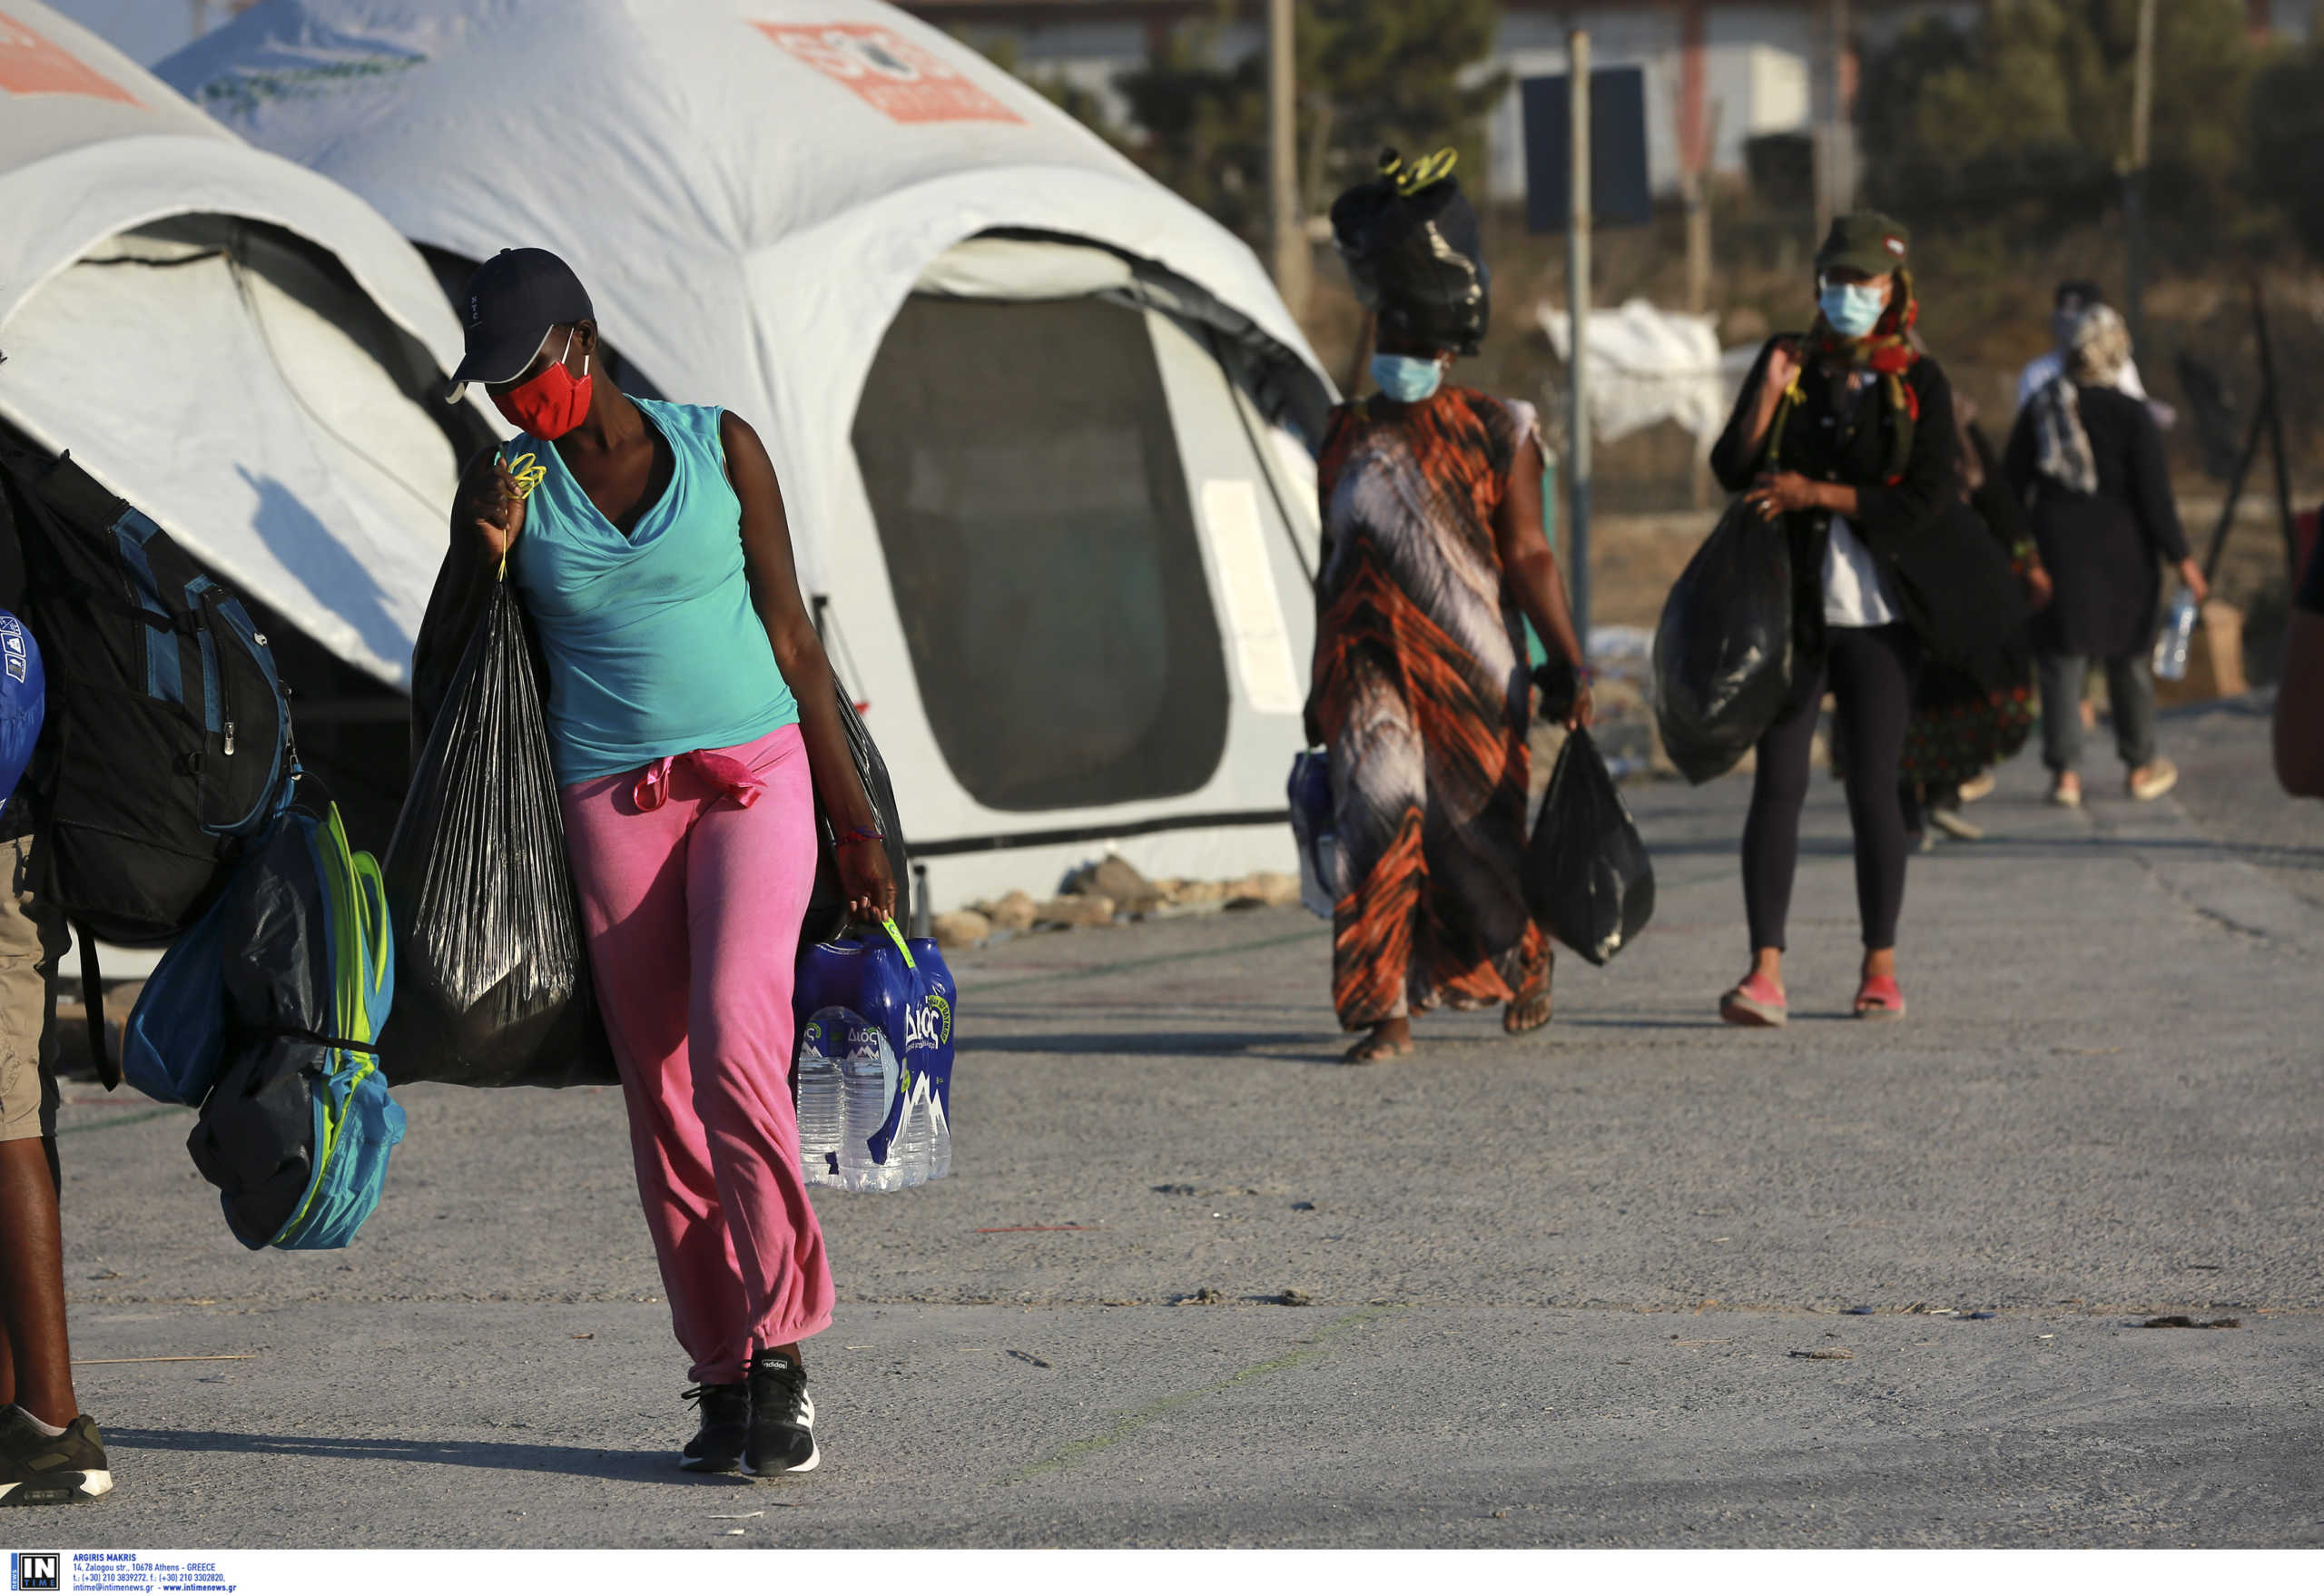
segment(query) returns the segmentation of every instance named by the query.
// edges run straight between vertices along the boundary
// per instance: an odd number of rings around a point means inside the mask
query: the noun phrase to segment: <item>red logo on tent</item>
[[[852,90],[896,123],[915,123],[973,121],[1019,123],[1024,120],[980,85],[931,53],[883,26],[862,25],[790,25],[760,21],[753,24],[788,54]]]
[[[65,94],[113,100],[133,105],[139,103],[127,91],[20,22],[0,15],[0,91],[16,94]]]

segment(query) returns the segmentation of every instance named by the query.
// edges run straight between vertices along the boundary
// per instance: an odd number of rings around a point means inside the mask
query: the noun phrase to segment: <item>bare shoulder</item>
[[[732,410],[722,410],[720,417],[720,438],[731,459],[739,455],[743,458],[763,460],[767,458],[763,441],[752,425]]]

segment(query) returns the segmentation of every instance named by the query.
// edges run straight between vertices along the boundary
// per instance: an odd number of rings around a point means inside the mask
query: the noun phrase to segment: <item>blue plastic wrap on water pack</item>
[[[794,980],[793,1010],[798,1034],[804,1034],[810,1018],[827,1008],[844,1009],[880,1028],[902,1068],[885,1123],[867,1139],[873,1158],[884,1161],[916,1082],[923,1080],[949,1124],[957,988],[935,941],[925,938],[902,939],[891,923],[880,933],[814,944],[801,955]]]
[[[1326,920],[1333,918],[1337,896],[1336,825],[1327,754],[1310,751],[1295,754],[1286,793],[1300,864],[1302,901],[1310,911]]]
[[[45,683],[40,651],[31,633],[15,615],[0,609],[0,803],[12,796],[30,761],[43,726],[45,704]]]

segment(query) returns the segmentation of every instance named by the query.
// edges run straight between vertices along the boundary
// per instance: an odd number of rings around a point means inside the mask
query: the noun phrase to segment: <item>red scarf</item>
[[[1871,332],[1860,338],[1846,337],[1833,330],[1819,312],[1805,340],[1809,357],[1876,373],[1887,416],[1890,441],[1885,478],[1891,486],[1900,480],[1921,412],[1917,391],[1902,378],[1922,357],[1910,337],[1919,311],[1910,273],[1901,268],[1895,272],[1895,289],[1890,303]],[[1781,418],[1802,395],[1797,377],[1770,439],[1770,460],[1781,438]]]

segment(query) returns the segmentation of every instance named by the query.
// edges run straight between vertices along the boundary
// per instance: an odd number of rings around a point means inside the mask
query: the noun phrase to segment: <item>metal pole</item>
[[[2137,26],[2130,153],[2127,170],[2122,174],[2126,232],[2126,291],[2127,318],[2134,349],[2143,340],[2142,298],[2146,255],[2144,190],[2149,160],[2157,0],[2141,0]]]
[[[1587,32],[1578,27],[1568,30],[1571,170],[1567,263],[1571,328],[1569,372],[1568,535],[1571,609],[1577,637],[1584,650],[1588,648],[1590,605],[1589,541],[1590,480],[1590,435],[1588,417],[1587,336],[1591,285],[1591,237],[1590,41]]]
[[[1706,107],[1707,92],[1705,0],[1688,0],[1681,14],[1681,51],[1678,120],[1682,198],[1685,204],[1687,309],[1699,317],[1708,311],[1712,272],[1709,173],[1715,140],[1715,120]],[[1690,502],[1696,509],[1708,508],[1711,498],[1711,476],[1701,439],[1690,452]]]
[[[1830,122],[1831,209],[1835,214],[1854,210],[1856,201],[1856,180],[1849,73],[1851,15],[1849,0],[1831,0]]]
[[[1305,310],[1309,293],[1311,261],[1300,214],[1297,190],[1295,107],[1296,91],[1293,0],[1267,0],[1267,103],[1268,133],[1267,189],[1271,261],[1276,287],[1295,318]]]
[[[2253,312],[2262,377],[2262,403],[2267,415],[2276,493],[2282,534],[2285,541],[2290,578],[2296,589],[2301,575],[2277,376],[2261,287],[2255,276],[2252,286]]]
[[[1837,212],[1835,199],[1838,187],[1837,169],[1839,159],[1839,113],[1843,19],[1841,0],[1827,0],[1817,8],[1821,17],[1819,44],[1823,58],[1812,81],[1811,95],[1814,110],[1811,146],[1816,241],[1820,245]]]

